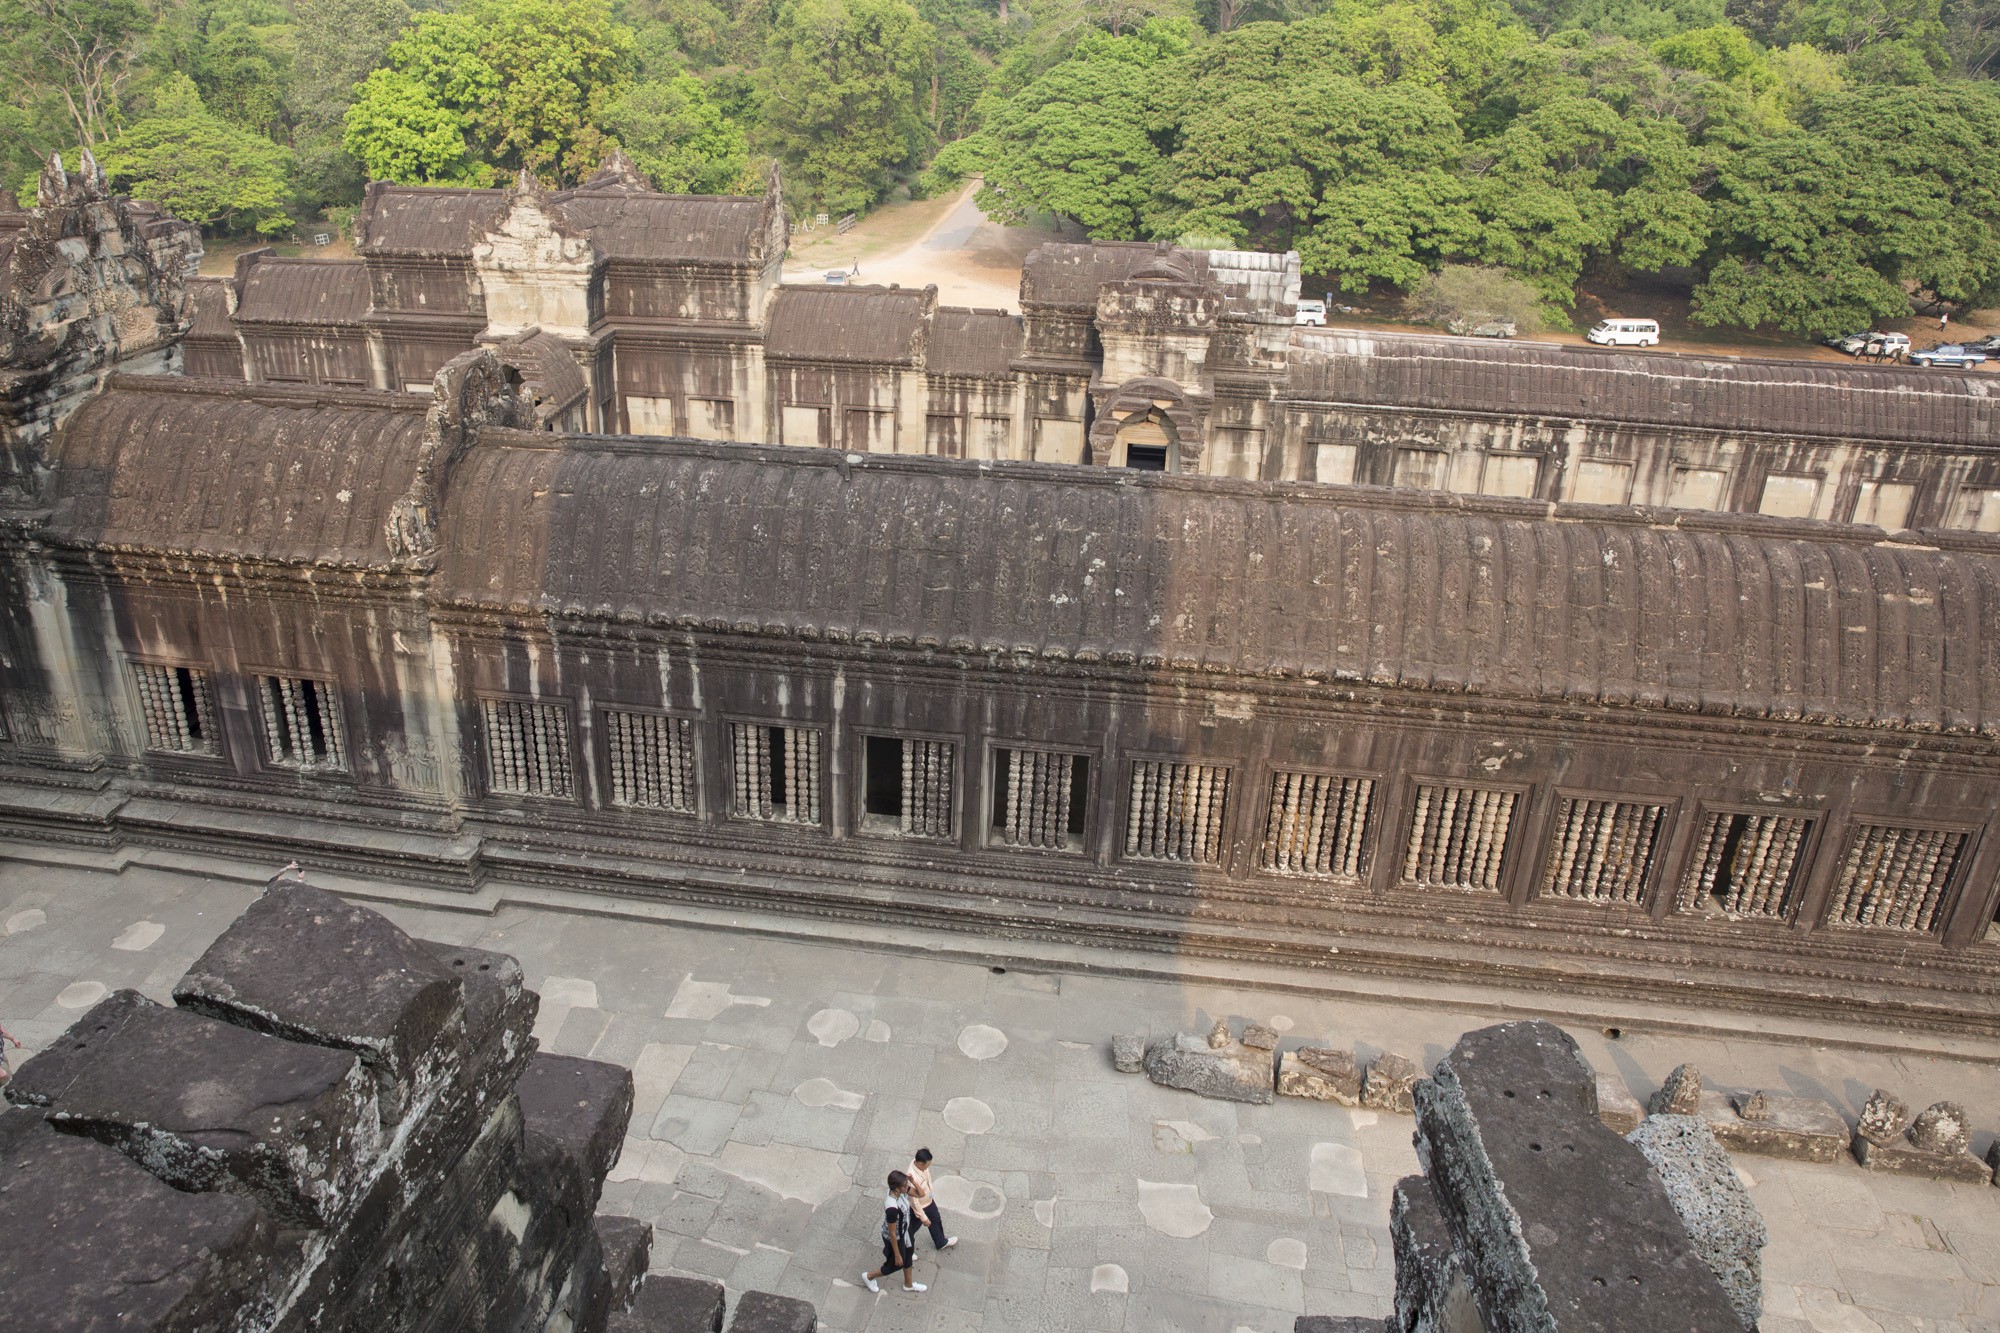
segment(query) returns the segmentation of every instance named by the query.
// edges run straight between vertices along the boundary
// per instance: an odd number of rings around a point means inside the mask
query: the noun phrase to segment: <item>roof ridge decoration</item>
[[[491,349],[482,348],[459,355],[440,369],[433,381],[433,403],[427,415],[423,440],[409,491],[392,505],[385,536],[391,553],[397,559],[421,564],[433,561],[438,550],[437,532],[445,488],[453,465],[488,425],[530,429],[535,426],[534,411],[521,391],[521,374],[501,362]]]

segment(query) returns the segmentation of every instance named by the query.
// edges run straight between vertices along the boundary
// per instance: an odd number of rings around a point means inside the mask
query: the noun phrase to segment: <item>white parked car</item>
[[[1587,340],[1594,344],[1612,346],[1656,346],[1660,339],[1660,330],[1657,321],[1649,319],[1614,318],[1600,321],[1587,332]]]
[[[1326,323],[1326,306],[1323,300],[1300,299],[1296,304],[1295,325],[1324,327]]]

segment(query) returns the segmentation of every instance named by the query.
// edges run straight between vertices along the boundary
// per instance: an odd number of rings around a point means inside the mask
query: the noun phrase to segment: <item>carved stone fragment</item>
[[[1245,1046],[1262,1050],[1274,1050],[1278,1044],[1279,1036],[1275,1029],[1259,1024],[1247,1024],[1244,1029],[1241,1041]]]
[[[1689,1063],[1683,1063],[1672,1070],[1652,1098],[1649,1107],[1651,1114],[1691,1115],[1700,1113],[1703,1083],[1699,1068]]]
[[[1853,1142],[1855,1158],[1866,1169],[1974,1184],[1991,1183],[1995,1168],[1970,1153],[1969,1117],[1964,1108],[1952,1102],[1939,1102],[1917,1115],[1904,1137],[1884,1143],[1857,1134]]]
[[[1216,1050],[1224,1049],[1231,1043],[1232,1039],[1227,1021],[1223,1019],[1217,1019],[1207,1036],[1207,1042],[1210,1048]]]
[[[1596,1079],[1596,1087],[1599,1118],[1608,1127],[1621,1134],[1628,1134],[1639,1126],[1646,1116],[1645,1109],[1622,1082],[1599,1074]]]
[[[1269,1052],[1254,1050],[1233,1042],[1220,1050],[1210,1045],[1210,1039],[1189,1034],[1182,1034],[1154,1043],[1146,1052],[1144,1070],[1155,1083],[1219,1099],[1266,1105],[1275,1099],[1273,1065]]]
[[[1911,1145],[1921,1151],[1946,1154],[1967,1152],[1970,1142],[1969,1117],[1964,1108],[1952,1102],[1940,1102],[1928,1108],[1917,1116],[1909,1128],[1908,1135]]]
[[[1906,1104],[1886,1090],[1876,1089],[1862,1110],[1855,1132],[1861,1139],[1880,1145],[1892,1144],[1901,1139],[1909,1124],[1910,1112]]]
[[[1135,1034],[1120,1034],[1112,1038],[1112,1055],[1114,1068],[1121,1073],[1143,1073],[1146,1047],[1145,1037]]]
[[[1362,1079],[1359,1067],[1351,1052],[1326,1048],[1307,1048],[1284,1054],[1279,1065],[1277,1091],[1282,1095],[1334,1102],[1345,1106],[1360,1106],[1362,1094]]]
[[[1412,1113],[1412,1086],[1423,1076],[1420,1068],[1407,1058],[1393,1053],[1384,1053],[1376,1058],[1369,1066],[1362,1094],[1362,1105],[1375,1109],[1405,1114]]]
[[[1754,1120],[1741,1116],[1729,1097],[1711,1090],[1700,1095],[1700,1116],[1719,1142],[1730,1151],[1816,1162],[1834,1162],[1846,1148],[1850,1134],[1845,1120],[1836,1108],[1825,1101],[1764,1093],[1763,1118]]]

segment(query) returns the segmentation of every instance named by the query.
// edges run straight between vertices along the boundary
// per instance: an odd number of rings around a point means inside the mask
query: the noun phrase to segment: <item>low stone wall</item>
[[[377,914],[300,883],[271,887],[194,964],[164,1006],[132,990],[112,993],[15,1075],[0,1120],[0,1278],[10,1321],[49,1332],[103,1328],[242,1333],[303,1329],[588,1333],[723,1329],[724,1292],[718,1284],[646,1278],[651,1226],[595,1213],[602,1184],[621,1147],[634,1100],[631,1073],[618,1065],[539,1053],[530,1032],[540,1003],[510,956],[414,939]],[[811,1333],[816,1321],[810,1305],[755,1293],[740,1301],[733,1331]]]

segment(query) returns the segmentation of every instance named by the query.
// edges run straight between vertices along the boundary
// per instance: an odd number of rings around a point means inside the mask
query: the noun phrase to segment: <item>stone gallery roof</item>
[[[923,353],[926,328],[936,308],[937,289],[870,286],[845,287],[802,285],[781,285],[771,300],[765,342],[766,357],[801,360],[912,365]]]
[[[747,263],[762,259],[765,199],[761,197],[664,195],[608,183],[603,188],[560,191],[543,196],[549,209],[567,224],[588,233],[598,255],[613,260]],[[360,254],[418,254],[469,259],[479,237],[505,211],[508,190],[408,186],[372,183],[356,224]]]
[[[219,278],[198,278],[188,284],[192,318],[186,337],[195,340],[224,340],[235,344],[236,334],[228,308],[227,280]]]
[[[1207,275],[1207,254],[1197,251],[1180,251],[1162,242],[1094,242],[1086,244],[1048,243],[1036,247],[1024,260],[1020,294],[1023,305],[1032,304],[1075,307],[1095,311],[1103,284],[1122,281],[1167,259],[1178,260],[1189,271],[1186,280],[1199,281]]]
[[[1738,361],[1646,353],[1573,350],[1556,345],[1351,331],[1300,334],[1294,341],[1288,397],[1409,408],[1605,419],[1662,425],[1950,445],[2000,445],[2000,380],[1936,370],[1850,367],[1812,362]]]
[[[249,267],[240,288],[236,318],[240,322],[360,326],[370,307],[370,283],[365,265],[355,261],[290,259],[267,256]]]
[[[936,374],[971,378],[1008,379],[1012,375],[1011,362],[1020,355],[1023,337],[1021,318],[1000,310],[939,307],[933,323],[926,356],[927,369]]]
[[[58,540],[144,550],[349,566],[386,564],[391,556],[386,537],[390,508],[411,486],[429,404],[425,398],[378,392],[279,388],[153,376],[119,376],[107,391],[74,413],[49,443],[55,473],[50,535]]]
[[[1218,672],[1294,676],[1569,705],[1599,704],[1922,730],[2000,729],[2000,544],[1971,537],[1951,551],[1889,543],[1877,529],[1817,527],[1755,517],[1545,506],[1528,502],[1148,476],[1105,470],[489,431],[457,465],[446,498],[437,592],[453,602],[823,638],[846,637],[1083,660],[1130,660]]]
[[[362,254],[421,254],[469,258],[475,239],[505,206],[507,190],[399,185],[377,182],[371,184],[356,222],[356,251]]]
[[[534,397],[538,410],[544,418],[552,418],[587,395],[588,383],[570,348],[559,339],[535,327],[493,346],[494,353],[502,362],[520,373],[524,385]]]
[[[610,260],[744,263],[762,257],[763,198],[644,194],[617,190],[566,193],[553,196],[554,204],[566,221],[588,231],[597,253]]]

